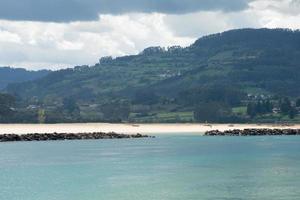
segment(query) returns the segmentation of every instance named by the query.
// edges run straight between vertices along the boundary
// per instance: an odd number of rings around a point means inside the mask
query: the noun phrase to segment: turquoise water
[[[0,200],[203,200],[291,200],[300,198],[300,137],[212,137],[190,136],[160,136],[154,139],[81,141],[0,143]]]

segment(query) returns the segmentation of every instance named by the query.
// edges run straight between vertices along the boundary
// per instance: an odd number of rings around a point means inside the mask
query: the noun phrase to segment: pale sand
[[[231,125],[227,124],[213,124],[209,125],[201,124],[119,124],[97,123],[85,123],[81,124],[0,124],[0,134],[10,134],[43,133],[51,133],[55,132],[62,133],[97,132],[112,132],[133,134],[137,133],[146,134],[197,134],[202,135],[205,131],[214,130],[220,130],[220,131],[236,129],[257,128],[276,128],[283,129],[285,128],[300,129],[300,124],[289,126],[276,125],[272,125],[244,124],[235,124]]]

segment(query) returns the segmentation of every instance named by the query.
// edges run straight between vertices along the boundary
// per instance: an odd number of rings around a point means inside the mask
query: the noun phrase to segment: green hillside
[[[300,94],[300,32],[282,29],[240,29],[212,35],[201,38],[192,45],[186,48],[176,47],[165,48],[157,47],[148,48],[137,55],[114,58],[107,57],[100,59],[99,63],[94,66],[82,66],[53,72],[41,79],[20,84],[12,84],[7,87],[7,92],[19,95],[27,104],[38,104],[40,108],[47,110],[60,107],[69,99],[78,107],[80,117],[76,120],[98,121],[103,120],[125,120],[153,122],[170,121],[192,121],[196,118],[200,121],[211,121],[226,122],[237,121],[241,122],[253,120],[272,121],[283,120],[285,115],[289,115],[292,109],[284,113],[271,113],[270,109],[257,109],[255,116],[250,116],[248,108],[248,114],[246,107],[267,101],[271,102],[273,108],[280,108],[284,98],[288,96],[291,107],[296,110],[296,102]],[[212,107],[217,109],[206,110],[203,111],[203,107]],[[199,116],[199,112],[204,113],[206,117]],[[111,106],[108,115],[105,110]],[[297,114],[290,117],[297,120]],[[208,117],[210,112],[216,117]],[[67,115],[71,121],[74,117]]]
[[[22,68],[16,68],[4,67],[0,67],[0,89],[4,89],[9,84],[16,83],[20,83],[26,81],[30,81],[38,79],[43,77],[47,75],[50,71],[46,70],[34,71],[29,71]]]

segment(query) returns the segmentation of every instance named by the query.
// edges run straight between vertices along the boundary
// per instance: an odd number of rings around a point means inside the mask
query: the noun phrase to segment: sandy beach
[[[287,128],[296,129],[300,129],[300,124],[292,125],[253,124],[120,124],[98,123],[85,123],[79,124],[80,123],[76,124],[0,124],[0,134],[10,134],[43,133],[51,133],[55,132],[62,133],[68,133],[91,132],[113,132],[131,134],[139,133],[144,134],[197,134],[202,135],[205,131],[214,130],[220,130],[220,131],[236,129],[259,128],[274,128],[283,129]]]

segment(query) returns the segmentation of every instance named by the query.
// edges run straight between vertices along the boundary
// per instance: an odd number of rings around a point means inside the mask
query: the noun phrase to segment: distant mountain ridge
[[[283,29],[238,29],[203,37],[187,48],[173,47],[166,49],[159,47],[151,47],[136,55],[120,57],[113,59],[109,57],[102,58],[99,63],[91,67],[86,66],[52,72],[43,78],[23,84],[11,84],[6,91],[18,94],[25,98],[32,96],[37,96],[41,98],[48,96],[60,98],[71,96],[88,101],[100,97],[104,98],[112,95],[115,96],[135,93],[139,90],[147,89],[168,96],[176,95],[181,91],[211,85],[232,85],[241,89],[246,92],[256,91],[291,96],[300,94],[300,48],[300,32]]]
[[[21,68],[1,67],[0,68],[0,90],[5,88],[8,84],[25,82],[26,81],[32,81],[43,77],[50,73],[50,70],[43,70],[35,71],[31,71]]]

